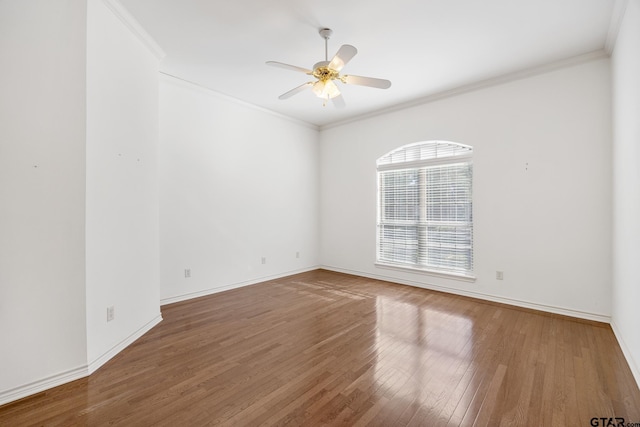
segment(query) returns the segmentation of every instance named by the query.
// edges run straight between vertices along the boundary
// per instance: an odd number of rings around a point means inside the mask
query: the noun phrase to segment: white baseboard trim
[[[619,344],[635,380],[640,389],[640,368],[631,351],[627,345],[623,337],[614,320],[612,319],[610,323],[615,336]]]
[[[420,282],[388,276],[328,266],[321,266],[320,268],[332,271],[375,279],[442,292],[463,296],[519,307],[530,309],[577,318],[605,323],[610,323],[612,317],[605,315],[581,311],[572,309],[535,303],[488,294],[462,290],[428,283]]]
[[[86,365],[47,377],[43,379],[36,381],[11,389],[0,392],[0,405],[2,405],[15,401],[60,385],[88,376],[88,368]]]
[[[283,273],[196,292],[168,298],[161,300],[161,305],[177,302],[208,295],[279,278],[315,270],[321,268],[327,270],[385,281],[464,296],[557,314],[611,324],[615,336],[618,341],[635,379],[640,388],[640,370],[616,325],[609,316],[585,312],[559,307],[545,305],[480,293],[472,292],[425,283],[400,279],[393,277],[322,265]],[[0,406],[72,381],[85,377],[94,372],[136,340],[163,320],[160,314],[89,364],[57,374],[14,388],[0,392]]]
[[[41,379],[24,385],[0,392],[0,406],[47,390],[88,376],[94,372],[112,358],[163,320],[160,314],[153,319],[89,364]]]
[[[88,371],[89,375],[93,373],[111,359],[155,326],[162,321],[162,316],[159,314],[129,336],[95,359],[88,364]]]
[[[313,266],[307,268],[279,273],[274,275],[262,277],[246,281],[231,284],[190,293],[163,298],[161,299],[160,304],[162,306],[191,299],[226,291],[263,282],[302,273],[319,269],[323,267],[317,266]]]

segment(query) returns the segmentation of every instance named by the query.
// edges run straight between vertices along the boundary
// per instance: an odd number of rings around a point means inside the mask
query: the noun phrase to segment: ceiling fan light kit
[[[305,68],[279,62],[275,61],[267,61],[265,64],[304,73],[314,77],[316,81],[307,82],[279,96],[281,100],[287,99],[310,86],[315,95],[323,100],[323,107],[328,100],[332,100],[336,107],[343,107],[345,104],[340,91],[335,81],[339,81],[344,84],[352,84],[383,89],[389,88],[392,83],[388,80],[368,77],[348,75],[339,75],[342,68],[357,54],[357,50],[354,46],[348,45],[342,45],[330,62],[328,59],[328,40],[334,31],[325,27],[319,30],[320,35],[325,41],[325,60],[316,63],[311,70]]]

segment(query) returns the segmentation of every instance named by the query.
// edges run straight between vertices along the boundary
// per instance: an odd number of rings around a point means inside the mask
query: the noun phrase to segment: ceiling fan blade
[[[343,95],[339,95],[332,98],[331,99],[333,103],[336,108],[344,108],[346,105],[343,97],[341,96]]]
[[[307,82],[303,84],[279,96],[278,98],[282,100],[287,99],[300,92],[306,88],[308,86],[313,85],[314,82]]]
[[[374,78],[360,76],[350,75],[344,75],[341,79],[344,83],[371,87],[383,89],[387,89],[391,86],[391,82],[389,80]]]
[[[303,73],[311,75],[314,71],[308,69],[288,64],[275,61],[267,61],[266,64],[268,65],[286,69],[294,71],[303,72]]]
[[[353,46],[349,45],[342,45],[338,51],[329,63],[328,67],[339,72],[357,53],[357,49]]]

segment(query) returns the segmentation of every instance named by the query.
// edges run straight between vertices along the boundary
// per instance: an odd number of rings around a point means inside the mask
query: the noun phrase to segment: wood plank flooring
[[[319,270],[162,307],[164,321],[89,377],[47,391],[0,408],[0,426],[46,425],[51,426],[85,425],[164,426],[235,425],[464,426],[590,426],[592,418],[622,417],[628,423],[640,423],[640,392],[608,324],[585,321],[337,273]]]

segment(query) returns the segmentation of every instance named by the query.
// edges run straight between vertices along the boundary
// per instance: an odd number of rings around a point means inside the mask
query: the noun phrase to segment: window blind
[[[378,162],[378,186],[379,192],[377,262],[465,274],[471,274],[473,269],[472,164],[470,147],[448,142],[432,141],[408,146],[382,157]]]

